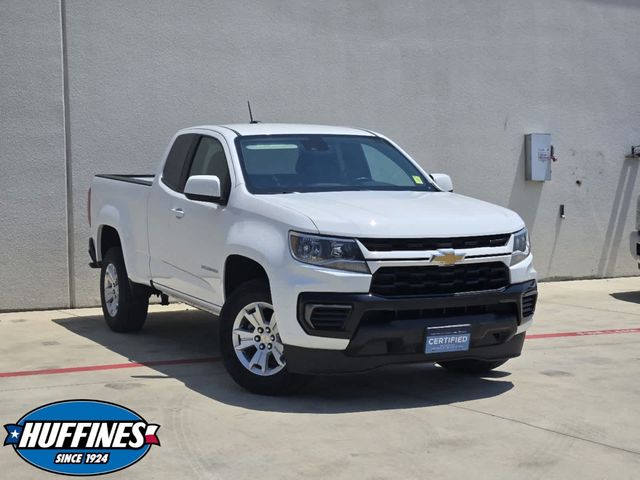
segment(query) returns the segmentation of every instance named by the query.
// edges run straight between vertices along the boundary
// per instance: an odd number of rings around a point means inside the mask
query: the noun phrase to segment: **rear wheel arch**
[[[120,236],[117,230],[113,227],[109,225],[101,225],[98,230],[98,244],[96,247],[97,252],[100,256],[99,260],[102,261],[110,248],[117,247],[123,249],[123,247]]]
[[[267,285],[270,285],[268,275],[264,267],[258,262],[244,255],[233,254],[228,256],[224,265],[223,287],[225,301],[236,290],[243,284],[250,281],[259,280],[265,281]]]

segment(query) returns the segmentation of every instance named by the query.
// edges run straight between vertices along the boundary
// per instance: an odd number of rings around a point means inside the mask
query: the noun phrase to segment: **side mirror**
[[[214,203],[221,203],[221,187],[219,177],[212,175],[195,175],[188,178],[184,190],[184,194],[188,199],[193,200]]]
[[[453,185],[450,176],[446,174],[437,173],[435,174],[431,174],[431,177],[436,184],[442,191],[449,192],[453,192]]]

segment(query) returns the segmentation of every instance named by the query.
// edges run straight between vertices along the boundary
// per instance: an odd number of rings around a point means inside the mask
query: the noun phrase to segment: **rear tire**
[[[288,371],[285,358],[286,353],[281,341],[276,321],[276,313],[273,309],[268,283],[259,279],[241,284],[229,297],[224,305],[219,318],[219,327],[220,349],[225,368],[236,383],[250,392],[263,395],[284,395],[294,393],[307,383],[310,377],[292,373]]]
[[[482,374],[493,370],[501,366],[507,362],[507,360],[488,361],[468,359],[470,360],[456,360],[452,361],[438,362],[439,365],[449,370],[461,373],[470,374]]]
[[[143,326],[147,316],[150,292],[149,287],[131,282],[128,277],[121,248],[114,247],[109,249],[102,260],[100,283],[101,301],[103,314],[107,324],[111,330],[121,333],[138,332]]]

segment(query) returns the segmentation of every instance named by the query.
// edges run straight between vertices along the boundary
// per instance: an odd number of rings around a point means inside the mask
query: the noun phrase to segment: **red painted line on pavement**
[[[7,377],[12,377],[38,375],[44,375],[81,372],[105,370],[113,370],[118,369],[172,365],[203,363],[215,362],[222,359],[219,357],[206,357],[204,358],[165,360],[161,360],[149,361],[140,363],[136,362],[131,362],[116,364],[109,364],[73,367],[34,370],[10,372],[0,372],[0,378]]]
[[[165,360],[158,360],[143,362],[131,362],[116,364],[109,364],[85,366],[21,371],[9,372],[0,372],[0,378],[25,376],[57,374],[119,369],[173,365],[204,363],[208,363],[220,361],[221,357],[206,357],[202,358]],[[526,340],[550,338],[587,336],[615,334],[640,333],[640,327],[636,328],[615,329],[551,333],[535,334],[530,334],[526,336]]]
[[[551,338],[566,337],[590,336],[595,335],[622,334],[631,333],[640,333],[640,328],[628,328],[626,329],[618,329],[596,330],[587,331],[565,332],[552,333],[536,334],[527,335],[526,340],[533,339]]]

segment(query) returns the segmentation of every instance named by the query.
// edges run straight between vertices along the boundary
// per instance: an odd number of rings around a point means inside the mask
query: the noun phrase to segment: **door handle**
[[[170,210],[175,214],[176,218],[181,218],[184,216],[184,212],[182,208],[177,207]]]

